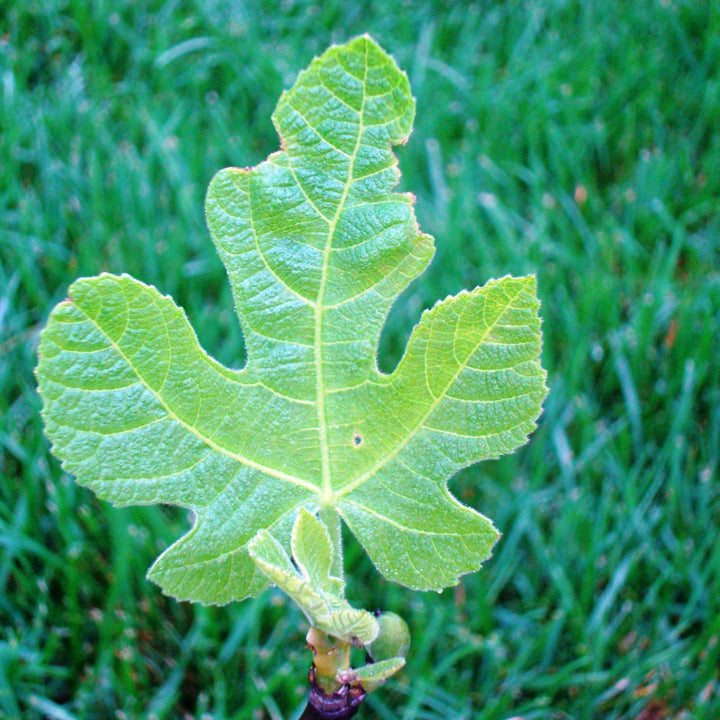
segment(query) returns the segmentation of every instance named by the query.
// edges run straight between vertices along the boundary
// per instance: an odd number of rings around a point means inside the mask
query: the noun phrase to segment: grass
[[[451,485],[461,497],[494,519],[504,536],[487,567],[441,595],[414,593],[382,581],[350,538],[347,560],[353,601],[398,611],[408,619],[414,640],[406,672],[368,700],[363,716],[385,719],[720,718],[720,362],[720,11],[715,3],[684,1],[405,3],[231,3],[224,0],[87,3],[77,0],[9,1],[0,11],[0,719],[140,718],[291,719],[302,709],[308,660],[300,615],[274,593],[223,608],[198,608],[166,599],[143,575],[155,555],[188,527],[184,514],[155,508],[112,509],[61,473],[43,436],[33,375],[37,336],[49,311],[76,276],[125,271],[170,293],[186,308],[204,346],[225,364],[242,364],[242,341],[220,262],[213,252],[202,214],[203,192],[214,172],[225,165],[255,165],[278,146],[269,118],[279,92],[325,46],[368,30],[407,70],[419,105],[415,133],[400,153],[404,188],[416,192],[419,224],[438,239],[435,263],[393,310],[381,343],[381,364],[391,368],[421,310],[437,298],[503,273],[537,272],[541,292],[550,393],[539,429],[520,454],[465,470]]]

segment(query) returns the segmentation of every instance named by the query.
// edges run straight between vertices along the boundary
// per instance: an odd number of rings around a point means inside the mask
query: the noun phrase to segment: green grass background
[[[62,474],[43,436],[33,372],[38,334],[51,308],[77,276],[126,271],[174,296],[186,309],[205,347],[226,364],[242,363],[242,337],[233,314],[229,288],[203,222],[203,194],[219,167],[256,164],[279,145],[269,118],[281,90],[326,46],[368,31],[407,69],[418,105],[415,133],[400,155],[403,188],[416,193],[419,225],[438,240],[435,263],[394,308],[380,348],[384,367],[393,366],[420,311],[441,297],[505,273],[538,273],[550,393],[538,431],[517,455],[466,470],[450,485],[459,496],[492,517],[504,535],[486,568],[441,595],[415,593],[383,581],[350,538],[347,558],[352,601],[397,611],[408,619],[414,640],[406,671],[369,699],[361,717],[417,719],[720,718],[720,361],[720,4],[702,0],[442,2],[258,2],[235,0],[4,0],[0,19],[0,718],[291,719],[302,711],[308,662],[302,617],[276,593],[222,608],[200,608],[166,599],[143,575],[156,554],[188,527],[185,514],[162,508],[113,509]]]

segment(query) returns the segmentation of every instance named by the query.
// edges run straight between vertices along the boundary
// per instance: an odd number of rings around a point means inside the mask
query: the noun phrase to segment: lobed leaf
[[[295,570],[286,553],[297,517],[294,553],[301,575],[334,597],[341,556],[311,557],[304,548],[325,543],[308,513],[338,513],[362,543],[381,573],[415,589],[441,589],[482,565],[499,535],[489,520],[451,496],[446,483],[461,467],[517,449],[534,427],[546,392],[540,360],[541,337],[534,277],[506,278],[444,300],[423,315],[394,374],[380,373],[376,359],[379,335],[393,301],[431,260],[434,241],[418,230],[410,195],[394,192],[400,174],[390,146],[407,141],[415,111],[406,76],[367,35],[317,57],[281,98],[272,119],[281,137],[281,150],[253,169],[223,169],[211,182],[206,201],[207,220],[214,243],[227,270],[246,343],[248,362],[240,372],[226,369],[205,354],[183,312],[168,297],[130,277],[106,275],[75,281],[66,300],[55,308],[42,335],[37,372],[47,433],[64,468],[100,496],[117,504],[170,503],[193,510],[194,528],[159,557],[148,575],[170,595],[206,603],[222,603],[256,594],[266,583],[265,573],[286,584]]]

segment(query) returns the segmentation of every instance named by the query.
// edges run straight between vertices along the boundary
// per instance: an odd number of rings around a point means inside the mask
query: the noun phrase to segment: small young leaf
[[[534,277],[505,278],[445,300],[423,315],[395,372],[387,376],[377,369],[376,352],[381,328],[395,298],[430,263],[434,241],[418,231],[410,195],[393,192],[399,176],[391,145],[405,142],[413,125],[414,105],[406,76],[369,37],[360,37],[317,58],[280,100],[273,117],[283,148],[255,168],[221,170],[209,186],[206,208],[211,235],[227,270],[249,357],[242,371],[229,371],[204,354],[184,313],[167,297],[129,277],[104,275],[75,282],[43,331],[37,372],[47,433],[64,468],[103,497],[119,504],[171,503],[194,510],[195,526],[156,560],[148,575],[172,596],[208,603],[224,603],[258,593],[267,581],[248,553],[248,544],[261,529],[262,546],[269,550],[273,537],[286,548],[298,510],[339,512],[384,575],[416,589],[441,589],[481,566],[498,536],[490,520],[455,500],[446,482],[464,466],[515,450],[533,429],[547,390],[539,361],[541,337]],[[309,574],[321,573],[302,552],[298,561]],[[277,557],[277,570],[285,578],[289,568]],[[336,577],[340,554],[332,559]]]
[[[327,594],[340,597],[344,597],[344,584],[343,579],[332,576],[333,556],[333,546],[327,529],[324,524],[302,507],[293,527],[291,543],[293,557],[301,572],[312,586]]]
[[[393,657],[382,661],[371,664],[352,670],[347,674],[352,674],[355,680],[359,682],[367,692],[371,692],[386,681],[390,677],[404,667],[405,663],[404,657]]]
[[[371,643],[378,634],[378,626],[374,617],[366,611],[352,608],[344,598],[344,582],[330,575],[333,552],[329,535],[324,525],[301,507],[292,532],[293,555],[300,571],[295,569],[283,546],[268,532],[262,529],[249,544],[249,553],[263,573],[298,604],[312,625],[326,633],[349,643],[355,639],[363,643]]]

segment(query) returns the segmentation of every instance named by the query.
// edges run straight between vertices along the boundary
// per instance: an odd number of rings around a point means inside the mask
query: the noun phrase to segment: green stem
[[[338,673],[349,669],[350,663],[350,644],[337,638],[332,638],[314,626],[308,631],[306,639],[313,653],[313,663],[316,684],[327,694],[331,694],[340,689],[341,684],[336,680]]]

